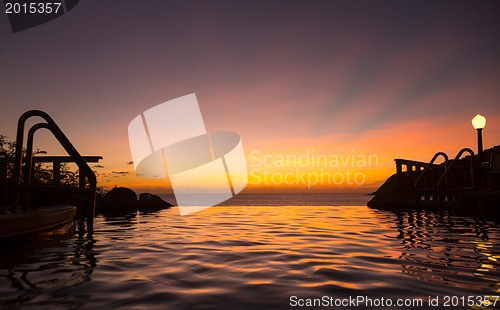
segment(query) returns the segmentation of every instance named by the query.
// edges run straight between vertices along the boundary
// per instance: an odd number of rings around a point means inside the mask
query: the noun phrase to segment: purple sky
[[[274,152],[284,152],[296,141],[313,141],[298,143],[303,148],[318,147],[327,143],[338,145],[371,137],[369,133],[384,132],[392,145],[400,138],[401,132],[391,139],[390,128],[426,123],[436,132],[457,132],[457,137],[442,137],[453,142],[446,150],[460,149],[462,143],[474,143],[474,133],[470,127],[470,119],[478,112],[489,118],[485,134],[485,147],[496,145],[500,137],[500,1],[174,1],[84,0],[65,16],[31,29],[12,34],[5,13],[0,18],[0,101],[2,106],[0,132],[14,139],[17,117],[28,109],[40,109],[50,113],[82,153],[90,155],[99,154],[105,157],[103,164],[109,170],[130,170],[127,125],[136,115],[151,107],[168,100],[196,92],[208,130],[231,130],[242,135],[246,151],[265,149],[274,141]],[[46,134],[41,134],[38,147],[59,153]],[[428,137],[418,142],[428,158],[433,155],[433,145],[425,145]],[[373,144],[372,152],[384,153],[386,146]],[[422,134],[431,134],[418,126],[409,126]],[[387,158],[413,154],[409,151],[401,154],[387,154]],[[471,136],[462,137],[456,126]],[[407,128],[409,137],[416,134]]]

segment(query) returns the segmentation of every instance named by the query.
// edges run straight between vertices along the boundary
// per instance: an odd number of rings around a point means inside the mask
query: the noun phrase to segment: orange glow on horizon
[[[293,137],[277,140],[271,139],[245,144],[249,181],[244,193],[255,192],[355,192],[366,193],[375,191],[395,171],[394,158],[403,158],[427,162],[437,151],[445,151],[451,158],[463,147],[470,147],[476,149],[475,132],[465,123],[457,123],[451,115],[447,118],[439,117],[431,118],[425,121],[417,121],[399,124],[390,124],[385,127],[354,135],[338,134],[313,138],[305,137]],[[149,191],[155,193],[173,193],[168,179],[146,179],[136,176],[132,166],[129,166],[126,174],[104,178],[100,178],[100,185],[109,189],[115,186],[124,186],[140,191]],[[489,117],[489,127],[485,133],[485,148],[493,146],[491,142],[500,140],[500,134],[497,128],[500,123],[500,117]],[[206,179],[206,186],[210,187],[210,180]],[[351,178],[357,175],[357,181]],[[369,161],[370,156],[375,156]],[[340,182],[343,176],[344,181]]]

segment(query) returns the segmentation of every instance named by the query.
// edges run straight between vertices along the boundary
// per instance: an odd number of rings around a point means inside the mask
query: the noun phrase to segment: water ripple
[[[93,240],[81,239],[78,235],[45,240],[38,243],[4,249],[0,264],[0,307],[37,309],[49,306],[53,309],[93,309],[97,308],[152,309],[287,309],[291,294],[307,298],[320,298],[324,295],[340,298],[358,295],[391,298],[425,298],[438,295],[474,296],[499,294],[500,270],[500,228],[493,223],[450,216],[441,216],[423,211],[397,214],[356,206],[298,207],[215,207],[189,217],[179,217],[175,209],[146,214],[139,213],[118,217],[98,217],[95,224],[96,232]]]

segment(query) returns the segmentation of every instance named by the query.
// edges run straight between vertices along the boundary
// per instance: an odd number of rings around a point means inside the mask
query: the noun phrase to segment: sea
[[[1,244],[0,259],[0,309],[496,309],[500,308],[500,226],[491,220],[422,211],[392,212],[366,207],[371,196],[360,194],[243,194],[225,203],[188,216],[180,216],[177,207],[153,212],[136,212],[118,215],[98,215],[95,219],[95,233],[88,239],[77,222],[33,241]],[[165,195],[166,201],[174,197]]]

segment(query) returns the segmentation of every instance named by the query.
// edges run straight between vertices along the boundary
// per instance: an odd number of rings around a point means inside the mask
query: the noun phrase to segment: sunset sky
[[[101,185],[111,189],[114,185],[131,187],[138,192],[170,193],[168,181],[138,177],[128,162],[132,160],[126,130],[131,120],[142,112],[165,101],[195,92],[208,130],[229,130],[241,135],[249,169],[254,169],[246,191],[347,192],[371,192],[395,171],[394,158],[428,161],[436,151],[445,151],[452,157],[463,147],[476,148],[476,134],[470,121],[478,112],[488,119],[483,134],[485,148],[500,144],[500,1],[194,1],[84,0],[64,16],[34,28],[12,34],[6,14],[0,14],[0,133],[14,140],[18,116],[30,109],[40,109],[51,115],[83,155],[103,155],[102,168],[96,168]],[[378,163],[368,167],[321,167],[311,164],[300,168],[300,172],[317,173],[324,168],[331,173],[362,172],[366,181],[361,185],[338,184],[314,185],[255,184],[266,168],[269,173],[284,173],[297,170],[292,162],[284,167],[264,167],[256,158],[308,154],[377,156]],[[48,133],[39,132],[36,146],[53,154],[65,154]]]

